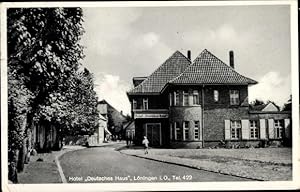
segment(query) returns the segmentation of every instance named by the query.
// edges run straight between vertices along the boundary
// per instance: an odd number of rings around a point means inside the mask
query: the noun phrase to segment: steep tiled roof
[[[234,69],[227,65],[211,53],[205,49],[200,54],[188,68],[181,74],[177,77],[170,81],[170,83],[175,84],[240,84],[256,84],[257,82],[249,78],[243,76],[236,72]]]
[[[182,73],[190,64],[190,60],[186,58],[183,54],[178,51],[177,51],[170,57],[158,68],[140,84],[128,92],[129,96],[131,94],[135,94],[156,93],[160,93],[160,92],[168,82],[176,77]]]

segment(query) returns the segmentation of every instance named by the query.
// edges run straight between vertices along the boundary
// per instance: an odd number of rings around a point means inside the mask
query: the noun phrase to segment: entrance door
[[[161,124],[159,123],[148,123],[150,124],[146,124],[146,129],[147,137],[151,146],[160,146],[161,144]]]

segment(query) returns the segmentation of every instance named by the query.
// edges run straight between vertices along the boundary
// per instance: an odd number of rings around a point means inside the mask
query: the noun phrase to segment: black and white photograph
[[[299,103],[298,14],[297,1],[260,1],[184,1],[146,2],[85,2],[1,3],[1,171],[3,191],[83,191],[155,191],[273,189],[299,189]]]

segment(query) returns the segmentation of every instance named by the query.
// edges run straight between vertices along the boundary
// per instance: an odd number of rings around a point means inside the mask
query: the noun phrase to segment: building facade
[[[290,135],[291,131],[290,122],[291,113],[278,111],[260,111],[250,110],[248,99],[248,87],[257,83],[257,82],[238,73],[234,69],[234,60],[232,50],[229,54],[229,59],[230,65],[226,64],[211,53],[205,49],[192,63],[190,57],[190,52],[188,52],[188,57],[177,51],[170,57],[157,69],[149,77],[137,77],[133,78],[134,88],[127,92],[132,108],[132,115],[135,125],[135,140],[140,144],[145,134],[148,138],[151,146],[187,147],[191,148],[214,147],[226,144],[227,145],[238,146],[242,147],[246,145],[261,145],[267,141],[280,141],[287,137],[291,138]]]

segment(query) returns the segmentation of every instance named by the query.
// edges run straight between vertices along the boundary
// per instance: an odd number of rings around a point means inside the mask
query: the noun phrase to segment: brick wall
[[[205,109],[204,112],[204,140],[207,141],[215,141],[224,140],[225,136],[224,137],[225,125],[225,120],[236,120],[249,119],[248,108],[249,107],[239,107],[235,108],[225,108]]]
[[[200,123],[199,136],[199,140],[201,140],[201,126],[202,116],[201,118],[202,111],[201,106],[171,106],[169,110],[169,123],[173,123],[173,127],[174,126],[174,122],[178,122],[180,126],[181,130],[182,130],[184,121],[188,121],[189,123],[189,139],[187,140],[194,140],[194,121],[199,121]]]

